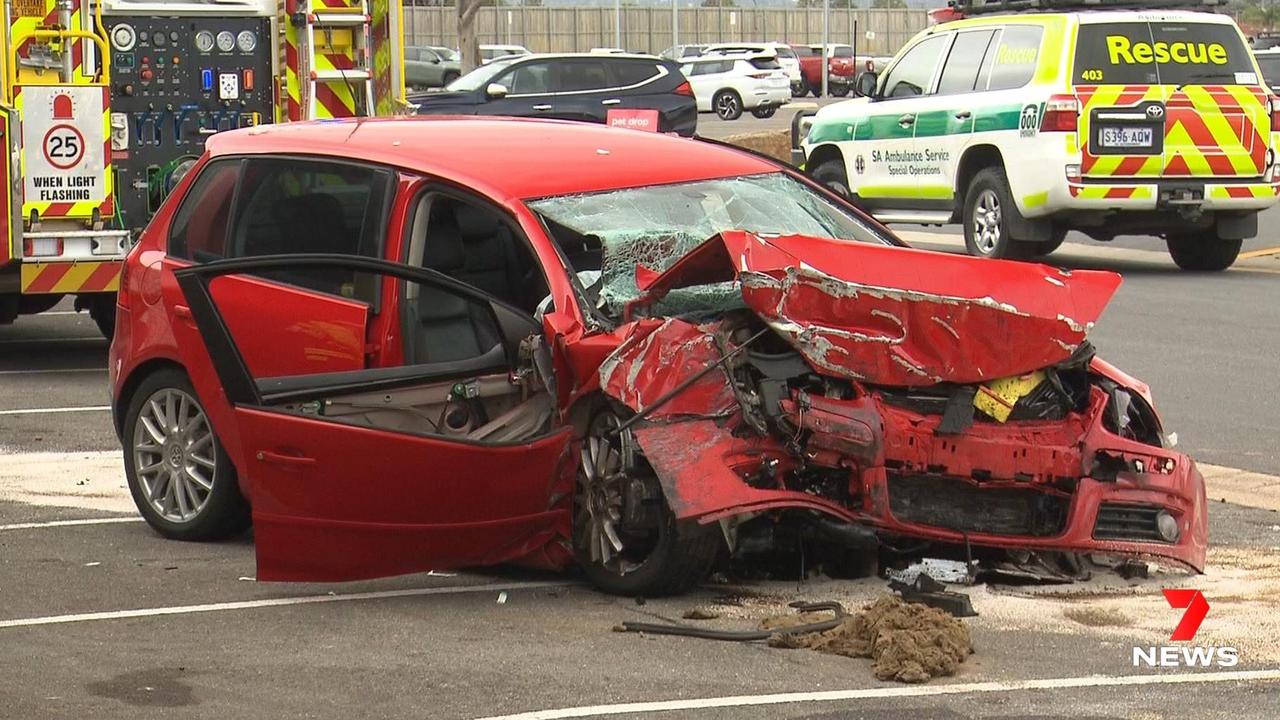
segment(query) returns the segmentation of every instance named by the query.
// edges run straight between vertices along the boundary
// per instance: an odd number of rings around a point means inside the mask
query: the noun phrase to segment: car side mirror
[[[486,96],[491,99],[498,99],[506,97],[510,90],[505,85],[498,83],[490,83],[486,88]]]
[[[864,97],[874,97],[878,81],[878,75],[873,71],[864,71],[857,76],[853,90],[855,96]]]

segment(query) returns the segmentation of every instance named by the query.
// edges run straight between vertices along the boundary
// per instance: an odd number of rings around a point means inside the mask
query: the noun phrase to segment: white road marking
[[[23,370],[0,370],[0,375],[22,375],[29,374],[34,375],[47,374],[86,373],[103,373],[107,372],[107,368],[67,368],[63,369]]]
[[[61,343],[78,342],[97,341],[108,342],[108,340],[99,334],[95,336],[67,338],[10,338],[0,340],[0,344],[25,344],[48,343]]]
[[[92,412],[107,411],[111,410],[111,406],[79,406],[75,407],[39,408],[12,409],[0,410],[0,416],[13,415],[52,414],[82,412]]]
[[[626,703],[546,710],[480,718],[476,720],[553,720],[626,714],[642,714],[715,708],[736,707],[908,697],[920,697],[1039,690],[1081,688],[1280,680],[1280,669],[1266,670],[1146,675],[1077,677],[959,684],[870,688],[836,691],[803,692],[732,696],[695,699]]]
[[[96,525],[143,522],[143,518],[139,516],[117,517],[50,521],[6,524],[0,525],[0,532],[7,531],[61,527],[85,526]]]
[[[4,620],[0,620],[0,630],[13,628],[172,615],[182,615],[275,607],[408,597],[536,589],[569,586],[572,582],[516,582],[463,586],[421,588],[341,594],[329,594],[193,605],[84,613]]]

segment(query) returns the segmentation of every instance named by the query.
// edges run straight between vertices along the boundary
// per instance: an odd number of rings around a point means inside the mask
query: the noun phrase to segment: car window
[[[554,91],[552,84],[552,67],[550,63],[542,62],[534,62],[519,64],[507,74],[500,77],[496,82],[506,85],[511,95],[546,94]]]
[[[1031,81],[1035,73],[1043,31],[1041,26],[1006,26],[995,42],[996,46],[993,57],[987,89],[992,90],[1010,89],[1022,87]]]
[[[611,81],[604,62],[597,61],[574,61],[557,63],[555,67],[558,73],[558,92],[579,92],[601,90],[611,86]]]
[[[1268,53],[1264,54],[1259,54],[1255,56],[1264,78],[1267,84],[1274,86],[1280,84],[1280,53]]]
[[[985,60],[994,30],[979,31],[958,33],[943,68],[939,83],[938,94],[970,92],[976,88],[979,72]]]
[[[834,48],[830,54],[831,57],[844,58],[849,58],[853,57],[853,52],[851,47],[845,46],[838,46]]]
[[[805,46],[796,46],[791,49],[796,57],[810,57],[815,55],[813,49]]]
[[[1079,84],[1255,84],[1257,79],[1249,54],[1233,25],[1204,23],[1171,22],[1085,23],[1078,31],[1073,80]]]
[[[169,256],[203,262],[219,259],[224,257],[230,211],[239,175],[240,160],[217,160],[206,166],[190,187],[170,227],[168,250]]]
[[[615,87],[626,87],[641,84],[657,76],[659,72],[659,66],[655,63],[647,61],[613,61],[608,66],[613,79],[611,85]]]
[[[280,158],[254,158],[246,161],[234,214],[230,257],[304,253],[328,253],[380,257],[385,233],[385,218],[392,177],[387,170],[352,163]],[[262,274],[273,279],[352,298],[351,273],[335,272],[316,277],[274,272]]]
[[[793,59],[797,56],[790,48],[784,47],[778,47],[774,49],[779,58],[788,59]]]
[[[883,98],[894,98],[918,96],[927,92],[940,56],[950,39],[947,35],[935,35],[920,42],[910,49],[893,67],[885,79],[883,86]]]
[[[753,58],[748,61],[755,68],[761,70],[774,70],[782,68],[776,58]]]

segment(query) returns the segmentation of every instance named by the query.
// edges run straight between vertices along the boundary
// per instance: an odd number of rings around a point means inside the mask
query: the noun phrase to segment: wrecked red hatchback
[[[259,580],[331,581],[508,562],[558,568],[575,562],[603,590],[629,594],[677,593],[702,579],[716,562],[796,542],[843,558],[933,552],[1016,563],[1035,555],[1157,558],[1202,570],[1208,535],[1203,480],[1190,458],[1174,451],[1144,385],[1097,358],[1086,336],[1120,283],[1120,276],[916,250],[797,173],[728,147],[617,129],[535,121],[411,119],[294,124],[219,135],[148,227],[128,259],[111,357],[113,404],[131,490],[143,516],[166,537],[211,540],[255,525]]]

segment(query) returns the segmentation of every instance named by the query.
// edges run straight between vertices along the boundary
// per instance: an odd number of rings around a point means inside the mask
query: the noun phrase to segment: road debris
[[[779,633],[769,639],[769,646],[783,648],[803,648],[850,657],[866,657],[874,660],[872,668],[877,679],[913,683],[926,682],[934,677],[952,675],[973,650],[968,628],[960,621],[940,610],[915,603],[905,603],[896,597],[883,597],[860,612],[845,619],[840,625],[825,632],[804,634]]]
[[[890,588],[901,595],[903,601],[909,603],[917,603],[941,610],[955,617],[972,617],[977,615],[968,595],[947,590],[945,586],[926,573],[916,575],[914,582],[908,584],[892,579],[889,584]]]

